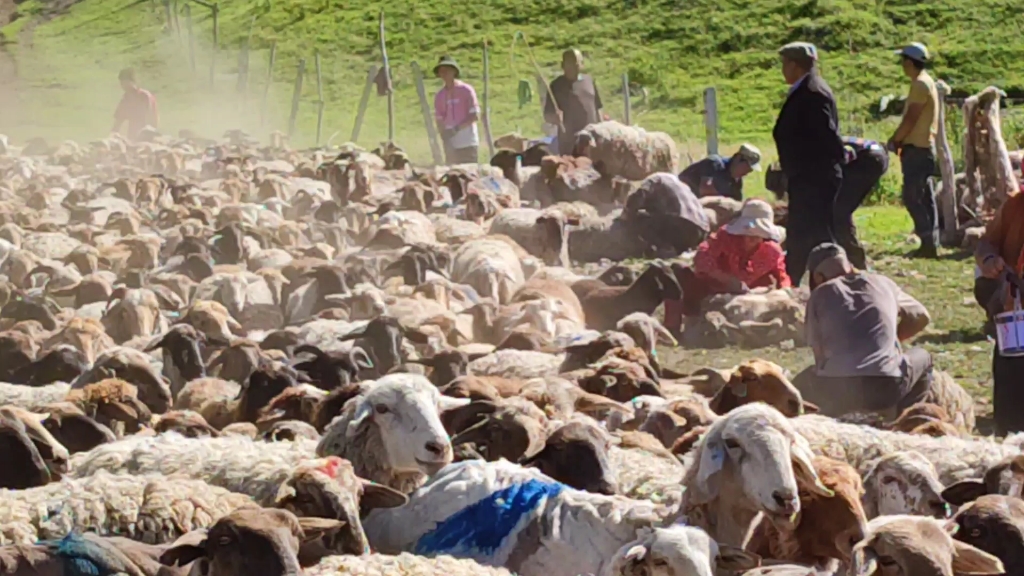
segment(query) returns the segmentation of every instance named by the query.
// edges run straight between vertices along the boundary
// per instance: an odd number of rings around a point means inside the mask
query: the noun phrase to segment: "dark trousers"
[[[856,235],[856,229],[853,218],[855,212],[888,169],[888,152],[883,148],[878,146],[870,148],[859,154],[854,161],[844,166],[842,186],[836,199],[835,210],[835,234],[837,242],[846,250],[850,262],[859,269],[866,269],[866,254]]]
[[[992,372],[994,381],[993,388],[993,404],[995,427],[995,434],[1000,437],[1009,433],[1024,431],[1024,357],[1005,357],[1000,355],[996,345],[993,352]]]
[[[698,277],[690,267],[675,263],[670,266],[682,290],[682,300],[665,300],[664,305],[665,320],[664,326],[674,333],[681,329],[683,317],[689,317],[699,315],[701,311],[701,303],[707,296],[721,291],[725,288],[718,285],[710,279]]]
[[[799,286],[805,271],[809,254],[820,243],[834,241],[835,202],[842,184],[841,172],[837,169],[833,177],[820,178],[790,177],[788,190],[789,198],[786,244],[786,268],[794,286]]]
[[[1001,280],[988,278],[980,275],[975,281],[973,290],[976,302],[985,310],[988,318],[991,319],[992,315],[991,312],[993,299],[998,291],[1004,284]]]
[[[818,406],[822,414],[832,417],[838,417],[848,413],[863,412],[885,413],[893,418],[912,405],[922,401],[932,384],[933,365],[930,353],[921,348],[912,348],[903,352],[902,375],[898,377],[824,377],[816,375],[816,367],[812,365],[794,378],[793,383],[801,393],[803,399]]]
[[[642,216],[629,218],[630,227],[633,232],[656,258],[673,258],[686,251],[696,249],[705,238],[708,232],[688,219],[678,216],[663,214],[646,214]]]
[[[938,246],[939,235],[938,226],[938,213],[934,190],[929,177],[935,173],[936,165],[934,153],[929,149],[907,145],[902,148],[900,157],[903,177],[902,200],[913,220],[916,234],[920,239],[923,246]]]
[[[446,141],[444,148],[446,162],[448,165],[463,164],[474,164],[479,161],[478,154],[479,146],[473,146],[462,148],[452,149]]]

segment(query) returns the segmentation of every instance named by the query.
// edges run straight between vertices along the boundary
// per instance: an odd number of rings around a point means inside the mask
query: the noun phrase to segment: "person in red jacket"
[[[682,300],[665,301],[665,326],[674,333],[679,333],[684,316],[699,315],[701,301],[710,295],[724,293],[740,294],[759,287],[785,288],[792,284],[786,271],[785,254],[780,245],[781,231],[774,223],[774,214],[770,205],[761,200],[752,199],[745,203],[741,213],[731,222],[721,227],[699,246],[692,268],[673,263],[672,267],[683,291]]]
[[[156,129],[159,127],[159,115],[155,96],[150,92],[139,87],[136,82],[135,71],[129,68],[122,70],[119,74],[119,80],[124,93],[115,113],[115,119],[111,132],[119,132],[122,125],[127,122],[128,128],[127,136],[131,140],[136,139],[146,126]]]

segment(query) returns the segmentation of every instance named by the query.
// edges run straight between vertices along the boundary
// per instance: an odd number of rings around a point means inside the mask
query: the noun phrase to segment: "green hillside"
[[[518,81],[535,77],[522,42],[512,51],[514,33],[523,31],[548,79],[556,74],[559,51],[570,44],[584,49],[611,116],[622,117],[621,74],[647,89],[646,102],[634,102],[634,121],[647,128],[667,131],[696,156],[704,147],[702,91],[709,85],[718,87],[722,144],[727,149],[745,140],[768,146],[775,113],[785,94],[774,51],[783,43],[799,39],[814,41],[823,52],[823,72],[837,93],[846,131],[881,137],[892,128],[872,121],[868,107],[885,94],[901,94],[906,86],[890,50],[912,39],[926,42],[937,55],[936,72],[957,89],[971,91],[994,83],[1013,93],[1024,92],[1023,10],[1010,0],[761,0],[756,2],[691,0],[682,3],[659,0],[536,0],[467,2],[395,0],[387,3],[388,46],[396,89],[397,141],[420,159],[430,158],[410,65],[416,59],[428,74],[439,54],[452,53],[463,65],[465,78],[482,92],[482,42],[491,41],[491,109],[494,136],[513,130],[537,135],[540,122],[536,88],[533,102],[521,108],[517,96]],[[196,76],[190,70],[184,16],[178,18],[179,31],[168,25],[162,0],[83,0],[67,9],[50,3],[61,0],[27,0],[18,6],[19,19],[2,29],[7,51],[17,60],[16,103],[0,111],[0,127],[13,135],[90,138],[105,134],[119,94],[115,71],[128,64],[139,68],[143,84],[159,94],[165,128],[194,128],[205,134],[240,125],[257,132],[285,128],[298,58],[308,59],[298,127],[300,143],[312,143],[315,134],[316,84],[312,73],[314,50],[322,54],[325,101],[324,139],[337,132],[334,142],[348,141],[369,64],[378,60],[377,19],[382,3],[354,3],[331,0],[221,0],[220,45],[215,88],[209,86],[211,19],[207,9],[191,4],[198,47]],[[372,96],[359,142],[372,145],[387,137],[385,99]],[[269,118],[260,128],[259,101],[265,84],[269,46],[278,43]],[[252,24],[250,79],[245,94],[236,93],[238,50],[245,42]],[[430,96],[436,89],[436,79],[426,78]]]

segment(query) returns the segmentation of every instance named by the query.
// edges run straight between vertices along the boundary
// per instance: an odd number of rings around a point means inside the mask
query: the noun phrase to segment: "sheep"
[[[173,431],[188,438],[213,437],[220,437],[220,432],[211,426],[206,421],[199,413],[188,410],[174,410],[160,416],[153,426],[154,432],[158,434]]]
[[[795,417],[807,412],[817,412],[817,406],[803,400],[800,393],[786,377],[782,368],[771,362],[759,359],[742,363],[734,369],[730,378],[710,402],[710,408],[719,414],[724,414],[740,405],[758,402],[763,402],[774,407],[788,417]]]
[[[661,132],[649,132],[639,127],[627,126],[614,121],[605,121],[589,125],[579,132],[576,137],[576,153],[592,159],[596,170],[606,177],[618,176],[630,180],[642,180],[651,174],[658,172],[677,172],[679,158],[675,143],[669,135]]]
[[[581,300],[588,327],[600,330],[613,329],[620,320],[635,312],[643,312],[649,314],[664,300],[681,298],[681,289],[675,275],[664,265],[655,263],[650,265],[632,285],[627,288],[619,287],[600,288],[587,293]]]
[[[584,422],[577,421],[567,423],[552,432],[545,442],[544,448],[535,454],[529,455],[520,462],[524,465],[534,465],[545,474],[573,488],[600,494],[612,495],[618,493],[618,487],[607,454],[611,439],[597,426]]]
[[[337,530],[339,523],[317,518],[298,518],[286,511],[255,508],[240,508],[217,520],[205,533],[197,531],[185,535],[164,551],[159,561],[166,566],[182,566],[198,563],[193,569],[206,576],[230,576],[240,574],[250,574],[254,576],[281,576],[302,574],[302,566],[316,564],[323,556],[323,540]]]
[[[114,433],[106,426],[89,417],[77,406],[68,402],[60,402],[44,406],[46,417],[42,422],[43,427],[53,436],[55,440],[68,449],[70,454],[87,451],[101,444],[112,442],[116,440]]]
[[[953,576],[957,574],[1001,574],[1005,572],[1003,564],[998,558],[973,546],[952,538],[938,520],[931,518],[899,515],[879,517],[869,522],[867,537],[856,546],[850,573],[867,576],[894,574],[926,574],[942,576]]]
[[[11,376],[12,383],[23,384],[34,387],[39,387],[58,382],[69,382],[74,380],[88,369],[89,363],[84,353],[77,348],[67,345],[58,345],[41,354],[36,360],[17,369]]]
[[[219,430],[232,423],[243,422],[255,423],[260,411],[273,399],[295,383],[294,378],[285,370],[265,366],[253,372],[240,388],[237,397],[215,397],[199,405],[196,410],[211,426]],[[184,410],[191,407],[187,402],[180,402],[176,405]],[[184,394],[178,399],[187,398]]]
[[[859,474],[847,464],[825,458],[818,457],[812,461],[822,485],[832,492],[832,496],[810,493],[805,486],[801,486],[800,513],[789,519],[764,519],[757,525],[746,546],[747,550],[772,560],[818,566],[826,566],[836,559],[848,566],[852,561],[854,546],[864,538],[867,527],[867,520],[861,504],[863,489]]]
[[[468,559],[459,559],[448,556],[440,556],[429,558],[407,553],[395,555],[371,554],[360,556],[331,556],[322,560],[316,565],[305,570],[307,576],[335,576],[341,574],[356,574],[368,576],[450,576],[459,575],[488,576],[513,576],[507,569],[485,566]]]
[[[129,289],[122,287],[113,291],[108,301],[108,306],[103,315],[103,326],[115,343],[121,344],[138,336],[150,336],[160,333],[165,332],[167,328],[166,321],[160,312],[160,304],[153,291],[146,289]],[[115,304],[111,305],[114,300],[118,300]]]
[[[712,424],[698,447],[694,458],[695,464],[687,469],[683,482],[686,487],[679,513],[687,518],[688,524],[704,527],[717,542],[737,546],[741,545],[751,523],[757,514],[763,512],[770,519],[785,519],[800,511],[796,476],[803,480],[802,485],[813,494],[831,496],[831,491],[821,486],[813,467],[810,446],[794,425],[775,409],[762,404],[749,404],[736,409]]]
[[[934,404],[944,408],[952,419],[951,423],[964,434],[969,434],[973,432],[976,422],[974,407],[974,400],[964,388],[957,384],[951,375],[942,371],[935,371],[927,391],[921,401]]]
[[[555,355],[542,352],[503,349],[473,361],[469,366],[469,372],[474,375],[485,376],[496,376],[504,378],[525,379],[557,375],[564,360],[564,355]]]
[[[103,535],[123,535],[152,544],[170,543],[191,529],[208,527],[215,519],[239,507],[252,505],[252,498],[210,485],[198,480],[157,476],[114,475],[101,471],[91,477],[80,479],[65,479],[61,482],[25,490],[1,492],[6,505],[0,511],[0,544],[30,544],[43,539],[60,539],[73,531],[94,530]]]
[[[948,518],[951,512],[946,493],[938,479],[934,465],[918,452],[902,451],[884,455],[872,463],[869,471],[863,476],[865,491],[863,502],[865,511],[869,519],[884,515],[911,514],[936,517],[942,519]]]
[[[955,540],[974,547],[998,558],[1004,566],[1005,574],[1019,574],[1024,568],[1024,529],[1024,502],[1017,496],[985,495],[967,504],[958,511],[950,523],[956,528],[952,536]]]
[[[1024,456],[1017,455],[1007,457],[984,471],[980,478],[967,479],[947,486],[941,493],[941,498],[950,504],[961,506],[987,495],[1005,495],[1019,498],[1024,496]]]
[[[504,461],[493,462],[467,461],[451,465],[410,497],[410,504],[390,511],[373,511],[363,522],[371,542],[378,551],[386,553],[413,552],[431,557],[444,554],[471,559],[489,566],[501,566],[521,576],[564,576],[586,573],[618,576],[632,573],[625,569],[647,565],[647,560],[664,559],[670,564],[665,568],[677,574],[711,574],[716,549],[708,550],[710,539],[697,529],[681,527],[651,529],[650,524],[657,521],[657,508],[648,502],[582,492],[554,482],[537,471],[519,467]],[[703,571],[689,572],[695,563],[704,565]],[[499,521],[494,515],[500,510],[506,510]]]
[[[115,432],[131,434],[138,432],[143,425],[150,422],[152,415],[147,407],[138,400],[136,388],[123,380],[112,378],[89,384],[80,389],[71,390],[65,400],[79,408],[86,415]]]
[[[527,208],[515,208],[501,211],[490,223],[489,233],[508,236],[532,255],[541,259],[546,264],[568,267],[569,262],[566,226],[579,224],[578,218],[568,217],[559,210],[549,209],[544,211]]]
[[[124,347],[117,347],[101,353],[89,370],[83,373],[70,384],[72,389],[82,388],[87,385],[111,377],[117,377],[137,387],[139,400],[154,414],[162,414],[171,407],[172,401],[169,385],[154,371],[147,355],[137,350]]]
[[[458,248],[453,256],[452,277],[453,281],[470,285],[478,294],[490,296],[495,303],[504,304],[509,302],[513,293],[525,280],[522,264],[512,245],[494,237],[488,237],[467,242]]]
[[[9,488],[20,489],[44,485],[52,479],[51,471],[44,459],[39,447],[45,446],[45,439],[40,437],[34,429],[8,407],[4,407],[0,412],[0,453],[6,469],[0,476],[0,488]]]
[[[169,386],[172,397],[177,398],[187,382],[205,377],[206,371],[199,345],[206,340],[203,335],[190,325],[186,324],[177,324],[148,346],[144,351],[149,352],[158,349],[162,349],[163,365],[163,370],[169,381]]]
[[[358,475],[406,493],[411,492],[425,481],[427,476],[432,475],[452,461],[452,446],[438,416],[443,407],[465,405],[468,401],[443,397],[425,377],[412,374],[391,374],[378,379],[373,387],[346,403],[341,415],[328,426],[316,448],[317,455],[337,455],[353,461]]]
[[[916,451],[935,465],[939,480],[943,485],[983,475],[984,471],[1004,458],[1020,452],[1016,447],[1002,445],[987,441],[946,437],[938,438],[880,430],[872,427],[842,423],[819,415],[805,415],[792,420],[793,428],[807,440],[816,454],[847,462],[863,475],[868,473],[872,462],[885,455],[900,451]]]
[[[0,548],[0,574],[53,574],[70,573],[105,574],[128,574],[134,576],[185,576],[185,570],[173,571],[161,565],[158,559],[164,548],[118,537],[102,537],[92,533],[73,533],[61,539],[23,545],[13,545]]]
[[[0,382],[0,406],[14,406],[33,411],[37,411],[49,404],[62,401],[70,390],[70,386],[63,382],[56,382],[42,386],[32,386]]]

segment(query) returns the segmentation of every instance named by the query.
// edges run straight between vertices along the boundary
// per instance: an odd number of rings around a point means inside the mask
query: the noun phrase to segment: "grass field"
[[[317,109],[313,53],[321,54],[325,112],[323,140],[348,141],[369,65],[379,61],[377,28],[379,9],[386,4],[389,50],[395,88],[395,139],[420,163],[430,158],[411,68],[415,60],[427,73],[441,54],[451,54],[461,62],[465,78],[482,93],[482,44],[491,43],[490,109],[494,136],[515,130],[537,136],[541,124],[536,86],[532,101],[521,107],[517,94],[519,81],[534,81],[534,69],[523,43],[513,44],[515,33],[524,32],[547,79],[558,74],[558,54],[569,45],[585,51],[588,69],[596,77],[610,116],[622,118],[621,74],[648,91],[647,99],[633,98],[634,121],[647,128],[668,131],[691,158],[703,157],[705,142],[702,95],[707,86],[718,88],[721,148],[729,152],[745,140],[758,144],[772,161],[770,130],[786,89],[779,74],[775,49],[797,38],[816,42],[823,54],[822,71],[837,93],[845,132],[884,139],[895,125],[892,119],[874,119],[869,108],[883,96],[902,93],[906,86],[891,50],[913,39],[927,43],[936,54],[935,73],[964,95],[994,83],[1014,96],[1024,95],[1024,13],[1017,2],[950,0],[693,0],[686,2],[663,0],[491,0],[476,2],[392,0],[386,3],[353,3],[334,0],[228,0],[220,2],[220,46],[212,88],[210,83],[211,21],[209,10],[190,3],[196,37],[196,72],[191,71],[183,0],[176,0],[178,27],[169,23],[160,0],[26,0],[16,7],[20,18],[2,29],[3,56],[16,62],[16,78],[0,78],[11,98],[0,109],[0,129],[13,136],[90,139],[106,135],[119,94],[115,73],[123,66],[136,66],[144,85],[158,93],[165,129],[192,128],[209,135],[240,126],[258,135],[286,127],[297,63],[305,57],[308,71],[301,93],[296,145],[313,144]],[[889,204],[861,210],[856,217],[876,269],[891,276],[930,308],[934,322],[919,340],[936,355],[937,367],[950,371],[987,406],[991,347],[981,334],[982,313],[971,301],[972,264],[953,252],[936,261],[910,261],[900,257],[914,247],[908,215],[893,204],[900,178],[894,165],[872,203]],[[681,367],[726,366],[756,355],[779,361],[794,372],[811,363],[809,349],[753,351],[665,351]],[[371,146],[387,138],[386,99],[372,96],[358,143]],[[249,81],[244,90],[238,90],[238,52],[252,30]],[[266,117],[261,121],[260,101],[266,85],[270,44],[278,48]],[[1024,118],[1011,109],[1004,116],[1004,134],[1018,146]],[[957,157],[957,112],[949,120]],[[427,94],[437,91],[436,80],[427,77]],[[763,194],[762,183],[754,180],[747,189]]]

